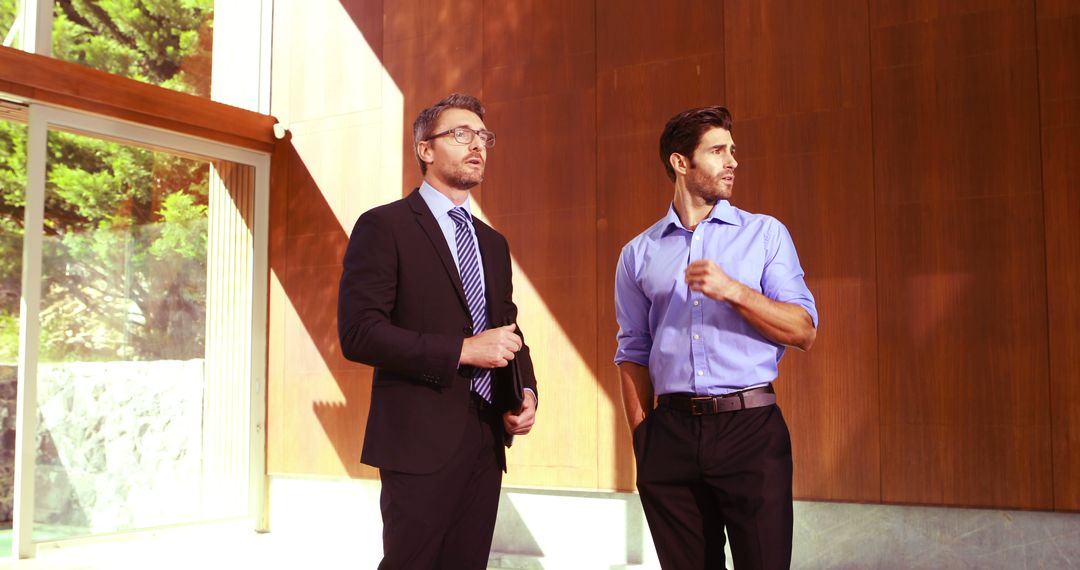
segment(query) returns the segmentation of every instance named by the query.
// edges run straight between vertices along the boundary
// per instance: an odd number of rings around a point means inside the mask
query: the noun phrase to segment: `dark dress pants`
[[[730,540],[735,569],[785,569],[790,567],[793,519],[791,482],[792,468],[790,438],[787,426],[778,407],[773,405],[731,412],[696,416],[659,406],[633,433],[637,467],[637,486],[661,565],[665,570],[724,569],[725,526]]]
[[[441,570],[481,570],[487,567],[499,500],[502,474],[498,461],[496,445],[502,445],[500,415],[489,410],[481,411],[475,401],[470,407],[470,418],[457,451],[448,464],[435,473],[419,475],[380,469],[384,556],[378,569]]]

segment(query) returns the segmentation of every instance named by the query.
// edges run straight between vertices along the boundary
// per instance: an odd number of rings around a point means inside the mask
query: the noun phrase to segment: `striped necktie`
[[[474,239],[469,227],[470,219],[468,212],[460,207],[455,207],[448,212],[455,225],[455,235],[459,273],[473,323],[472,331],[474,336],[488,329],[488,318],[484,293],[484,286],[481,277]],[[474,368],[472,375],[472,390],[487,402],[491,402],[492,382],[492,370],[483,368]]]

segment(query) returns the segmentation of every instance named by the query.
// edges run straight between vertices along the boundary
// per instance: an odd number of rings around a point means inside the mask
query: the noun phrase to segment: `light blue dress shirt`
[[[623,249],[616,272],[615,294],[616,316],[620,328],[615,363],[632,362],[648,367],[656,395],[675,393],[718,395],[768,383],[776,378],[784,347],[765,338],[728,304],[689,290],[684,273],[690,262],[711,259],[731,277],[771,299],[804,307],[817,328],[818,316],[814,299],[806,284],[795,248],[787,229],[774,217],[744,212],[723,199],[694,230],[685,229],[672,206],[665,217],[629,242]]]
[[[460,276],[460,263],[458,257],[455,223],[448,212],[456,206],[451,200],[424,181],[421,185],[419,191],[422,197],[435,218],[445,238]],[[469,223],[468,228],[472,235],[472,240],[480,272],[482,292],[486,292],[486,284],[482,258],[473,223]],[[471,200],[466,200],[461,206],[469,213],[470,221],[472,220],[471,205]]]

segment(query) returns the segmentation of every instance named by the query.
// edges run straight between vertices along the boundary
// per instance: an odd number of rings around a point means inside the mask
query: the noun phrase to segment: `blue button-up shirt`
[[[615,363],[632,362],[648,367],[656,395],[675,393],[717,395],[765,384],[776,378],[784,347],[766,338],[728,304],[689,290],[684,273],[690,262],[711,259],[731,277],[771,299],[804,307],[817,328],[818,318],[814,298],[807,287],[792,239],[786,228],[773,217],[745,212],[722,200],[694,230],[685,229],[672,206],[665,217],[629,242],[622,250],[616,274],[616,316],[620,327]]]

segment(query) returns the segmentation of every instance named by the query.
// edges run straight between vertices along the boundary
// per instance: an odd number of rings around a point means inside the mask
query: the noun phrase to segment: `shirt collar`
[[[721,200],[713,209],[709,217],[710,221],[720,222],[738,226],[742,225],[741,221],[734,207],[730,204],[728,200]]]
[[[714,207],[702,222],[717,223],[724,223],[738,226],[742,225],[740,220],[734,207],[730,205],[729,200],[721,200]],[[661,235],[665,236],[677,229],[681,229],[685,231],[690,231],[684,227],[675,210],[673,204],[670,204],[667,214],[663,220],[662,231]]]
[[[419,189],[420,194],[436,219],[440,219],[448,215],[449,211],[457,206],[447,197],[425,181],[423,181]],[[471,200],[468,199],[460,206],[468,212],[470,221],[472,220],[471,205]]]

